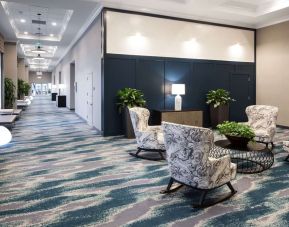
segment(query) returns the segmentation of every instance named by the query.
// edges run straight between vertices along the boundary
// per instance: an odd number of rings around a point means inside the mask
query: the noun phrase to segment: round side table
[[[219,158],[225,155],[229,155],[231,157],[231,161],[237,165],[237,172],[240,173],[250,174],[255,173],[259,173],[270,168],[274,162],[274,156],[271,150],[263,144],[254,142],[249,142],[247,146],[242,148],[238,147],[233,147],[228,140],[220,140],[215,142],[215,146],[210,153],[210,157]]]

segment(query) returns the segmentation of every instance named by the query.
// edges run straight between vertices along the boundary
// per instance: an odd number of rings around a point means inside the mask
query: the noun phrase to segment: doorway
[[[70,64],[70,110],[75,110],[75,93],[77,92],[76,88],[75,77],[75,64],[74,62]]]

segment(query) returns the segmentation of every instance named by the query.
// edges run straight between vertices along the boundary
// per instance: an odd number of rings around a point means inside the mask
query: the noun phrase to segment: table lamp
[[[175,100],[175,110],[178,111],[182,109],[182,99],[180,95],[184,95],[185,93],[185,84],[172,84],[172,95],[176,95]]]
[[[65,88],[65,84],[60,84],[58,85],[59,89],[59,96],[61,92],[62,91],[60,90]]]
[[[7,144],[11,141],[12,137],[11,133],[6,127],[2,126],[0,126],[0,146],[6,145]]]

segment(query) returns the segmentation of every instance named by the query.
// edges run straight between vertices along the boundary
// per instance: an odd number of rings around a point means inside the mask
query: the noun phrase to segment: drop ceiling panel
[[[71,17],[73,12],[72,10],[56,9],[35,6],[12,2],[0,1],[3,7],[16,34],[17,38],[26,39],[34,39],[54,41],[60,41]],[[46,24],[36,24],[31,22],[34,20],[39,20],[44,22]]]

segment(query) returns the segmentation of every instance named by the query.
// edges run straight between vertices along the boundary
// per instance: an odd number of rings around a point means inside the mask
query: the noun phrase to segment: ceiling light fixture
[[[37,54],[39,55],[31,60],[44,60],[43,56],[42,58],[40,54]]]
[[[56,22],[52,22],[51,24],[52,26],[56,26],[58,24]]]
[[[27,21],[24,19],[20,19],[21,24],[22,23],[25,23]]]
[[[47,51],[43,49],[42,48],[39,44],[36,49],[30,51],[33,53],[40,54],[42,54],[47,52]]]
[[[28,32],[26,31],[23,33],[26,35],[28,35]]]
[[[54,37],[54,34],[50,34],[50,37]]]

